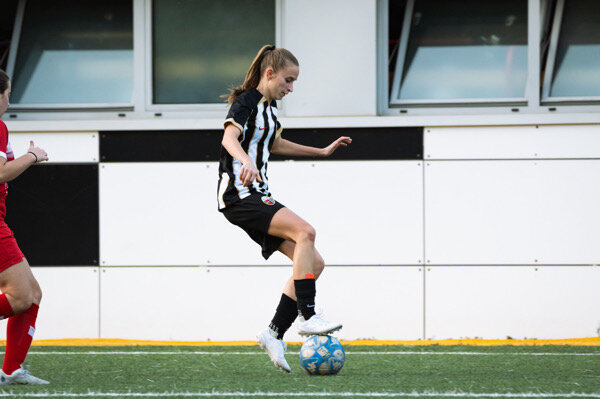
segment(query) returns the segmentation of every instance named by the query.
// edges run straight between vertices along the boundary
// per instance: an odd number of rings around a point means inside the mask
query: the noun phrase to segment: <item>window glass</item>
[[[400,43],[399,39],[401,34],[403,20],[405,12],[406,0],[389,0],[388,19],[388,59],[389,81],[389,88],[392,89],[393,78],[399,51]]]
[[[17,0],[5,0],[2,4],[2,10],[0,13],[0,69],[6,70],[7,63],[12,33],[17,6]]]
[[[554,80],[549,94],[553,97],[573,97],[600,96],[600,2],[593,0],[566,0],[564,8],[554,70]]]
[[[153,0],[153,103],[160,104],[222,103],[224,99],[219,96],[227,93],[228,87],[241,84],[248,69],[257,52],[264,44],[275,44],[275,0]]]
[[[89,0],[76,2],[65,0],[53,0],[51,1],[27,1],[26,6],[13,79],[12,102],[16,104],[66,104],[89,103],[131,103],[133,86],[133,58],[132,5],[131,1],[114,0]]]
[[[411,24],[401,76],[394,100],[436,100],[469,99],[520,98],[525,96],[527,72],[527,0],[496,0],[492,1],[466,0],[459,2],[451,2],[440,0],[415,0]],[[401,19],[389,23],[402,24]]]

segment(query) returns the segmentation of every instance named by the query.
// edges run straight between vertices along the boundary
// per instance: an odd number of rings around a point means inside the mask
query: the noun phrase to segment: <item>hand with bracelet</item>
[[[48,161],[49,159],[47,154],[46,151],[41,148],[35,146],[33,141],[30,141],[30,146],[28,150],[28,154],[31,154],[35,159],[34,163],[39,163],[44,161]]]

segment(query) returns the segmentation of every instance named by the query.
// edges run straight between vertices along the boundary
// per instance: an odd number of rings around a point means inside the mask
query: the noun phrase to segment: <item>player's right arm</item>
[[[0,155],[0,183],[4,183],[13,180],[21,174],[28,168],[35,163],[49,160],[48,159],[48,155],[44,150],[34,145],[33,141],[30,141],[30,146],[27,153],[9,162],[8,163],[6,158]]]
[[[241,134],[242,133],[238,127],[233,124],[228,124],[225,129],[223,139],[221,145],[227,150],[230,155],[242,163],[242,166],[240,172],[240,178],[244,186],[246,187],[251,186],[255,179],[262,183],[259,171],[258,170],[248,155],[243,149],[238,139]]]

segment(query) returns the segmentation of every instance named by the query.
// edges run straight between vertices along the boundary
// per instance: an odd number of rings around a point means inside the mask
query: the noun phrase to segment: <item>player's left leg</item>
[[[23,259],[23,261],[12,266],[3,272],[5,274],[2,279],[2,286],[6,288],[8,292],[13,292],[10,288],[15,281],[19,281],[26,286],[30,296],[31,301],[28,308],[13,316],[8,319],[7,328],[7,338],[4,362],[0,374],[0,384],[48,384],[48,382],[31,375],[21,367],[26,357],[32,342],[33,338],[39,305],[41,301],[42,293],[39,285],[32,273],[27,260]]]
[[[325,335],[338,330],[342,327],[341,323],[327,321],[320,315],[316,315],[314,310],[316,290],[315,273],[318,267],[322,268],[323,262],[321,257],[320,261],[321,265],[317,266],[317,252],[315,248],[315,242],[316,232],[314,228],[288,208],[282,208],[275,213],[269,225],[268,234],[274,236],[281,237],[294,244],[293,248],[288,244],[288,256],[292,254],[293,266],[293,284],[298,310],[300,314],[299,321],[299,335]],[[287,291],[291,294],[291,286]]]
[[[260,332],[257,338],[259,344],[269,355],[274,364],[286,372],[292,371],[284,357],[287,346],[283,338],[284,334],[291,326],[297,317],[298,313],[294,284],[294,278],[290,277],[285,286],[274,316],[268,328]],[[293,261],[296,244],[286,239],[277,249]],[[324,261],[315,248],[314,261],[315,259],[315,278],[318,278],[324,268]]]

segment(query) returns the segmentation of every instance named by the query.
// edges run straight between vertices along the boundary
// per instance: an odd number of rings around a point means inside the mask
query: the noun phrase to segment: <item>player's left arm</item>
[[[30,141],[30,146],[27,153],[9,162],[8,163],[6,157],[0,156],[0,183],[11,181],[20,175],[33,164],[49,160],[46,151],[36,146],[33,141]]]
[[[271,152],[277,154],[291,156],[305,156],[328,157],[339,147],[349,145],[353,140],[349,137],[343,136],[335,140],[328,146],[324,148],[319,148],[308,146],[298,144],[282,138],[280,135],[275,140]]]

